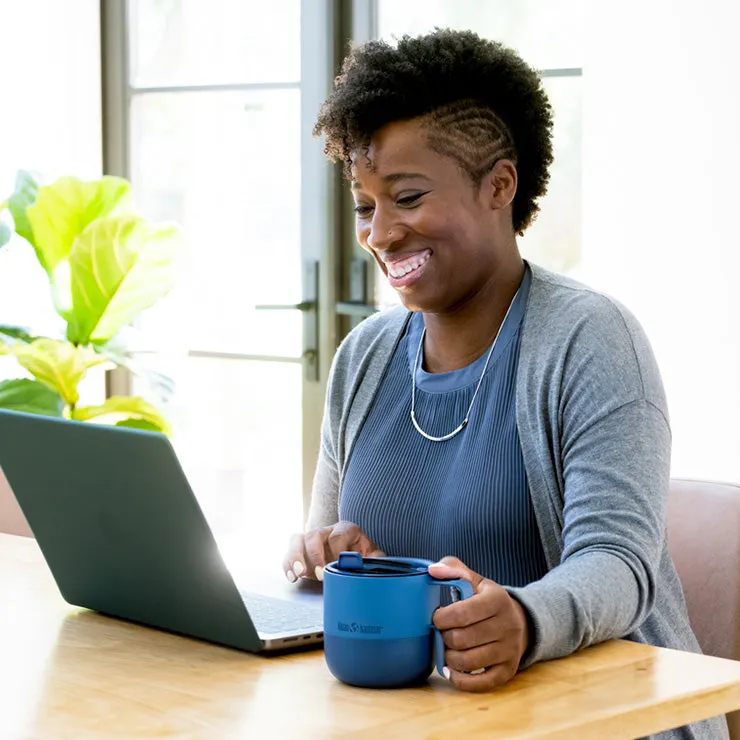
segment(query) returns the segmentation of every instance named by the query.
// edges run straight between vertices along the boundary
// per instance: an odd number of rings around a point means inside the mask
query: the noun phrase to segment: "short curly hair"
[[[395,121],[423,118],[428,131],[430,147],[439,153],[453,157],[475,183],[503,156],[516,162],[518,181],[512,216],[514,232],[521,234],[530,225],[539,210],[537,199],[546,193],[552,156],[552,109],[538,73],[523,61],[515,51],[498,42],[483,39],[475,32],[436,29],[432,33],[419,37],[401,36],[395,47],[383,41],[371,41],[351,49],[344,61],[333,90],[321,107],[314,131],[317,136],[325,135],[325,152],[334,161],[342,161],[348,175],[353,151],[367,149],[374,134],[384,126]]]

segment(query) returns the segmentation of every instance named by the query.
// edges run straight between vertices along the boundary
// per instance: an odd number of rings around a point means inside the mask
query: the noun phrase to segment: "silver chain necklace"
[[[467,426],[473,406],[475,402],[493,352],[498,338],[512,307],[518,291],[517,291],[511,301],[501,324],[495,336],[484,365],[484,367],[463,421],[451,432],[442,436],[436,437],[429,434],[421,428],[416,418],[415,411],[415,393],[416,387],[415,378],[423,346],[426,330],[426,326],[422,331],[412,372],[412,386],[411,409],[410,416],[415,429],[424,437],[429,440],[435,442],[441,442],[446,441],[454,437]]]

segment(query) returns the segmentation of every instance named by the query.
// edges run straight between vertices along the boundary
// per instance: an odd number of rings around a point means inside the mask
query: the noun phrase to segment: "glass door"
[[[331,2],[310,3],[311,12],[304,13],[301,0],[283,0],[279,3],[221,0],[128,0],[124,17],[111,20],[127,29],[121,54],[123,61],[124,130],[117,133],[124,155],[117,165],[131,177],[136,205],[150,218],[180,222],[189,242],[188,265],[174,293],[144,315],[132,334],[138,362],[161,375],[157,383],[133,376],[133,388],[164,408],[174,427],[173,444],[223,549],[238,554],[245,546],[277,563],[290,533],[302,527],[305,503],[316,458],[325,379],[333,348],[331,301],[319,301],[320,288],[330,298],[332,236],[330,194],[334,172],[322,162],[320,144],[311,140],[311,119],[332,82]]]

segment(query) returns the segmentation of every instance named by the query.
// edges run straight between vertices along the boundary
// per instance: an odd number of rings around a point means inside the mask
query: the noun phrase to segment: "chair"
[[[1,469],[0,470],[0,533],[18,535],[32,537],[31,531],[11,489]]]
[[[684,590],[690,621],[703,652],[709,655],[740,661],[740,486],[715,482],[673,479],[670,485],[667,516],[668,546]],[[740,711],[727,715],[731,739],[740,740]]]

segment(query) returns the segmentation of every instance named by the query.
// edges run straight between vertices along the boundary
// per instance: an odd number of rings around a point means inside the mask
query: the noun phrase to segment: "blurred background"
[[[169,393],[123,371],[90,373],[82,394],[93,404],[117,389],[142,394],[163,409],[175,428],[172,441],[224,549],[259,543],[265,555],[279,557],[289,533],[300,528],[315,464],[328,366],[339,340],[370,311],[396,301],[354,238],[350,200],[337,168],[328,164],[310,130],[349,43],[425,32],[437,27],[467,28],[512,46],[541,73],[555,110],[555,165],[539,218],[520,243],[524,257],[611,294],[635,312],[651,340],[664,378],[673,428],[673,475],[740,482],[740,358],[737,213],[740,200],[740,55],[736,44],[740,3],[661,0],[589,3],[584,0],[270,0],[0,0],[0,91],[0,191],[11,193],[17,169],[33,170],[47,183],[65,173],[88,179],[111,173],[131,179],[137,208],[147,217],[181,223],[189,244],[189,270],[174,292],[132,327],[137,360],[174,380]],[[58,319],[50,304],[46,279],[25,242],[17,238],[0,252],[0,322],[52,332]],[[7,358],[0,360],[0,380],[10,374]]]

